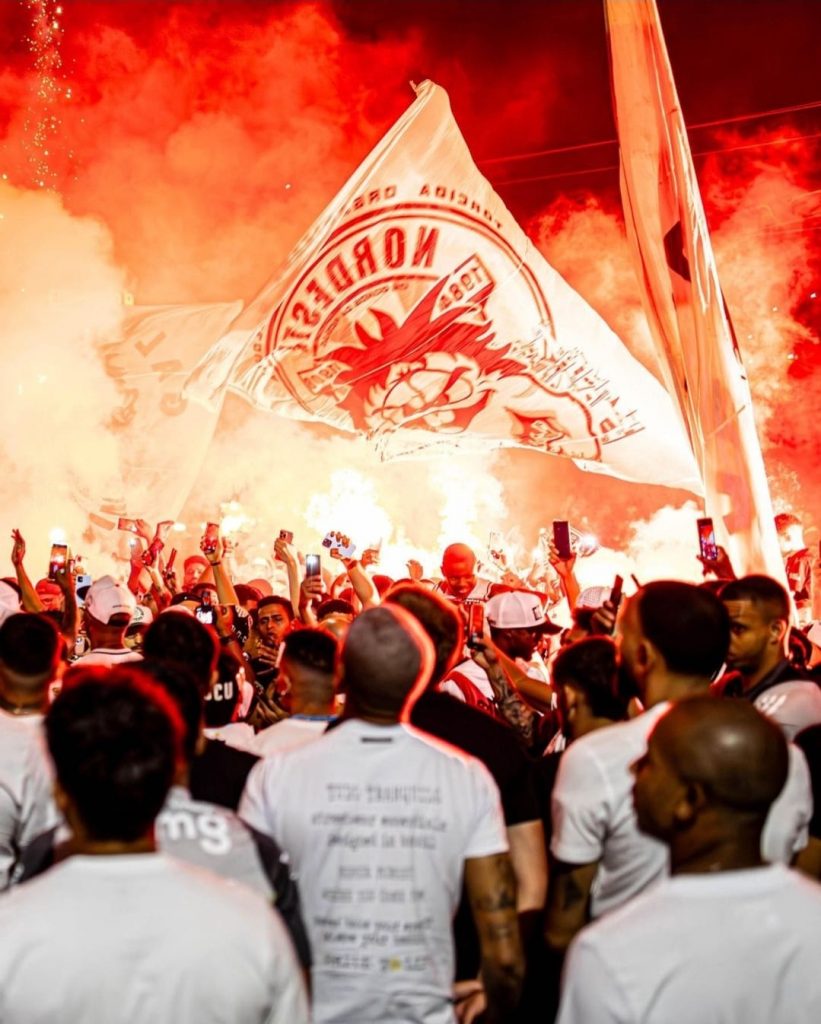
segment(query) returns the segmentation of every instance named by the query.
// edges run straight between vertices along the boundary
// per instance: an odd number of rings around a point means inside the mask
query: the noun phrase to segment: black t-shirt
[[[809,825],[809,833],[813,838],[821,839],[821,725],[814,725],[799,733],[795,738],[796,745],[801,748],[807,760],[810,771],[814,808],[812,818]]]
[[[190,791],[193,798],[221,805],[235,811],[238,807],[248,774],[259,758],[252,753],[231,747],[219,740],[207,739],[203,753],[195,757],[191,765],[190,780]]]
[[[506,826],[540,819],[540,809],[534,779],[534,765],[526,753],[517,735],[511,728],[449,695],[427,691],[417,701],[411,711],[410,721],[413,726],[446,741],[483,762],[493,777],[500,792]]]

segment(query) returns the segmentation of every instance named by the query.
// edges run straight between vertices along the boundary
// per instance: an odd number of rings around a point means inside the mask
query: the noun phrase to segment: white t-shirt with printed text
[[[261,760],[251,771],[238,813],[251,826],[272,836],[288,855],[302,895],[304,916],[313,952],[314,1019],[319,1024],[338,1022],[424,1021],[428,1024],[451,1024],[454,1018],[451,996],[454,968],[451,922],[460,895],[464,861],[505,852],[507,843],[499,795],[491,776],[480,762],[406,725],[380,726],[350,719],[309,745]]]

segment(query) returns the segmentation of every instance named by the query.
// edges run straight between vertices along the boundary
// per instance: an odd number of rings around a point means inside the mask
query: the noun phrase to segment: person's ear
[[[780,647],[783,642],[789,628],[788,622],[782,619],[774,619],[769,626],[771,642],[775,645]]]
[[[644,638],[638,644],[636,649],[635,660],[636,667],[642,675],[647,675],[655,663],[656,657],[655,651],[652,644]]]
[[[682,791],[673,808],[673,817],[677,827],[681,829],[689,827],[707,805],[708,801],[704,787],[700,782],[682,782]]]

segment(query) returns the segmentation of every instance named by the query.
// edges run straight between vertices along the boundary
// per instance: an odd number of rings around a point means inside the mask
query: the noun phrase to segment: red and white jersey
[[[452,594],[445,580],[441,580],[433,587],[433,592],[439,594],[449,601],[459,604],[480,603],[485,603],[492,595],[493,588],[497,585],[492,581],[477,576],[476,583],[471,591],[465,599],[461,601]]]

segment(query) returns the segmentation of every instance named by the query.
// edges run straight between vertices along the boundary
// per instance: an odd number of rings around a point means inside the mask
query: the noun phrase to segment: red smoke
[[[309,4],[215,0],[170,4],[133,0],[63,0],[59,98],[43,101],[26,37],[35,0],[3,4],[0,25],[7,43],[6,68],[0,75],[2,170],[17,189],[34,189],[32,154],[42,161],[31,127],[44,112],[58,117],[48,144],[49,179],[71,217],[98,219],[112,236],[113,260],[139,304],[250,299],[382,133],[413,99],[408,81],[429,77],[447,88],[468,145],[503,196],[554,264],[652,368],[653,359],[618,211],[615,146],[497,163],[496,157],[613,138],[604,25],[599,0],[467,4],[356,0]],[[736,128],[693,131],[693,151],[722,150],[696,160],[724,287],[751,379],[775,503],[813,514],[821,495],[814,471],[820,456],[815,406],[821,394],[819,245],[818,140],[772,145],[791,135],[812,134],[820,118],[811,113]],[[685,115],[693,123],[811,99],[814,64],[809,52],[818,5],[795,3],[746,5],[742,20],[738,4],[668,5],[662,13]],[[523,451],[498,457],[508,502],[526,534],[554,516],[569,514],[614,540],[624,537],[626,523],[682,496],[584,476],[569,465]],[[251,414],[234,408],[232,422],[247,424]],[[302,427],[305,439],[325,435]]]

